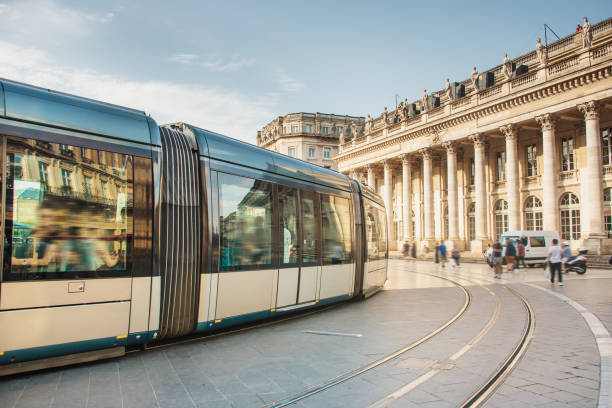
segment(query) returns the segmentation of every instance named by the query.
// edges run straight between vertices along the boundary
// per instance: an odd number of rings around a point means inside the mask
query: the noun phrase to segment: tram
[[[339,173],[183,123],[160,126],[143,112],[6,80],[0,80],[0,142],[1,192],[0,209],[4,247],[0,280],[0,375],[124,355],[126,348],[199,332],[205,332],[345,300],[366,297],[381,289],[387,278],[387,229],[384,203],[372,190]]]

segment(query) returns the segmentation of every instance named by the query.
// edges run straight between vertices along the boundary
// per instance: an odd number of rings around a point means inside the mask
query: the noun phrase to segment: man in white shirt
[[[561,267],[563,256],[563,249],[558,245],[559,243],[557,239],[552,240],[553,245],[548,252],[548,259],[550,274],[551,283],[554,284],[555,276],[555,270],[558,274],[559,286],[563,286],[562,277],[562,272]]]

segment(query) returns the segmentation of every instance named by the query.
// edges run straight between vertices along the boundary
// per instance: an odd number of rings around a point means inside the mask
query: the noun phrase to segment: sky
[[[544,38],[545,22],[560,38],[572,33],[585,15],[593,24],[612,16],[611,0],[575,1],[467,1],[388,1],[384,3],[360,1],[205,1],[166,1],[0,0],[0,77],[143,110],[161,124],[182,121],[255,144],[257,131],[276,117],[295,112],[319,112],[358,116],[378,116],[385,106],[394,109],[396,99],[418,100],[425,88],[429,92],[443,89],[446,77],[456,82],[468,78],[474,65],[480,72],[501,64],[505,52],[513,58],[533,50],[538,37]],[[557,39],[548,31],[549,42]]]

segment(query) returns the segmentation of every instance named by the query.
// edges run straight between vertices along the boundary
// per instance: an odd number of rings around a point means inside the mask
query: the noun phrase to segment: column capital
[[[394,162],[390,159],[385,159],[382,161],[383,165],[383,169],[386,171],[392,170],[394,166]]]
[[[418,150],[418,153],[422,156],[423,160],[431,160],[432,158],[432,150],[429,148],[422,148]]]
[[[411,154],[403,154],[399,156],[401,157],[400,158],[403,166],[410,166],[414,163],[415,159],[415,157]]]
[[[499,129],[506,139],[512,141],[517,140],[518,134],[518,128],[519,127],[514,124],[510,124],[502,126]]]
[[[453,141],[446,141],[442,143],[442,146],[446,149],[447,153],[447,155],[455,155],[457,152],[457,143],[456,143]]]
[[[584,116],[586,120],[590,120],[599,119],[599,113],[600,111],[599,102],[595,100],[576,105],[578,109]]]
[[[379,167],[380,166],[376,163],[370,163],[365,165],[366,170],[371,171],[376,171]]]
[[[475,148],[483,148],[485,147],[486,137],[481,133],[477,133],[468,136],[468,139],[474,144]]]
[[[558,119],[554,114],[548,113],[546,114],[540,115],[535,117],[536,122],[540,125],[543,131],[546,130],[554,130],[556,123]]]

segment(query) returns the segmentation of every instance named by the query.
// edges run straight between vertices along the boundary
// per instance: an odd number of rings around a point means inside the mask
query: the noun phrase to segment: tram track
[[[513,288],[503,285],[504,289],[508,291],[518,298],[526,313],[526,317],[521,336],[511,351],[490,377],[459,406],[463,408],[473,408],[481,406],[497,389],[518,363],[527,350],[535,329],[535,315],[531,306],[527,300]],[[278,408],[288,406],[313,396],[363,374],[372,369],[379,366],[424,343],[450,326],[462,316],[471,302],[471,295],[468,289],[456,280],[435,274],[421,273],[427,275],[446,280],[456,285],[464,290],[466,294],[466,302],[461,310],[442,326],[415,342],[380,359],[352,371],[348,372],[289,397],[264,406],[264,408]],[[494,283],[480,277],[476,279],[455,274],[453,275],[461,280],[473,283],[477,283],[492,295],[495,300],[495,309],[491,317],[482,329],[463,346],[446,360],[443,365],[451,365],[475,346],[488,334],[498,320],[501,313],[501,302],[498,295],[482,284]],[[402,397],[426,382],[442,371],[442,368],[433,368],[426,373],[373,403],[368,408],[376,408],[389,406]],[[420,272],[410,271],[415,274]]]
[[[342,374],[324,382],[320,383],[292,396],[264,405],[263,408],[279,408],[288,406],[313,396],[363,374],[394,359],[407,352],[423,344],[442,332],[456,322],[466,311],[471,304],[472,296],[470,292],[465,286],[450,278],[417,272],[411,271],[413,273],[431,276],[448,281],[458,287],[464,292],[465,300],[461,308],[448,320],[443,324],[418,340],[387,355],[379,359],[362,366],[356,369]]]

